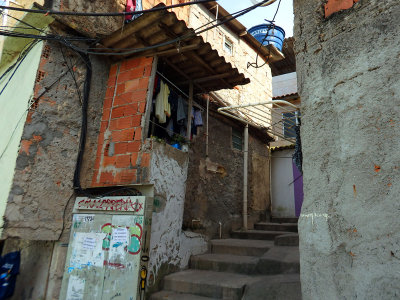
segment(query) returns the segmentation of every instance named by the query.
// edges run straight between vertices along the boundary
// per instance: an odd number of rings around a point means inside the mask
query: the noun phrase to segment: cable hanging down
[[[92,48],[83,49],[71,43],[74,41],[81,41],[94,42],[98,40],[84,37],[72,37],[48,34],[39,35],[16,32],[8,30],[0,30],[0,35],[21,38],[28,38],[38,40],[48,40],[55,41],[77,52],[86,65],[86,76],[83,89],[82,114],[82,123],[79,149],[73,181],[73,186],[75,190],[83,192],[80,181],[80,174],[86,140],[87,130],[87,119],[88,105],[92,72],[92,68],[89,54],[98,55],[127,55],[144,51],[176,43],[180,41],[202,33],[222,25],[247,13],[259,7],[271,2],[271,0],[266,0],[237,12],[220,18],[221,21],[211,26],[207,26],[215,22],[213,21],[203,25],[196,29],[191,33],[160,44],[154,45],[148,47],[132,49],[129,51],[118,53],[113,52],[109,53],[90,51]],[[145,13],[177,7],[188,5],[210,2],[210,0],[202,0],[185,3],[178,5],[160,7],[153,9],[134,12],[112,13],[103,14],[101,13],[85,13],[63,12],[59,12],[61,15],[90,16],[121,16]],[[45,11],[14,8],[6,6],[0,6],[0,9],[6,9],[23,11],[35,13],[58,14],[58,12]],[[28,24],[24,24],[40,32],[44,32]]]
[[[201,26],[193,31],[193,32],[176,38],[165,42],[150,46],[141,48],[135,48],[128,51],[116,53],[117,52],[103,52],[89,51],[97,48],[91,48],[83,49],[70,42],[76,39],[70,37],[53,35],[37,35],[18,33],[7,31],[0,31],[0,35],[23,38],[30,38],[46,40],[55,40],[78,52],[86,54],[100,55],[107,56],[118,56],[129,55],[139,53],[147,50],[151,50],[160,47],[166,46],[177,43],[181,41],[197,35],[222,25],[247,13],[267,3],[271,2],[271,0],[264,0],[264,1],[232,14],[226,16],[219,19],[221,21],[211,26],[204,28],[206,26],[215,22],[215,20]],[[191,4],[195,4],[197,2],[190,2]],[[168,6],[164,6],[163,9],[164,9]],[[202,28],[205,29],[198,30]],[[90,39],[93,41],[95,39]]]
[[[122,12],[100,13],[81,12],[77,12],[69,11],[71,12],[63,11],[58,11],[38,9],[29,9],[0,5],[0,9],[19,11],[23,12],[40,14],[51,15],[77,16],[87,17],[91,16],[92,17],[106,17],[121,16],[125,16],[141,14],[170,9],[174,8],[183,7],[188,5],[199,4],[215,1],[216,0],[197,0],[194,1],[182,3],[166,6],[160,7],[156,7],[149,9],[137,11],[127,12]]]

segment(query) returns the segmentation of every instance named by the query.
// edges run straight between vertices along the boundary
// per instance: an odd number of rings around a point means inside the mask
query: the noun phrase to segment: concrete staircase
[[[286,220],[273,220],[274,223],[257,223],[254,230],[232,232],[231,239],[211,240],[210,253],[194,256],[190,260],[190,269],[169,275],[164,278],[164,290],[150,296],[150,300],[209,300],[213,299],[236,300],[269,300],[296,300],[301,299],[301,291],[299,275],[300,266],[299,261],[297,226],[295,222],[290,223]]]

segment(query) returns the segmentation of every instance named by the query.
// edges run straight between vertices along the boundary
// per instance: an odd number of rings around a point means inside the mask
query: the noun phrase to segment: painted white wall
[[[30,51],[0,96],[0,111],[2,116],[0,119],[0,207],[0,235],[3,225],[3,217],[5,210],[8,196],[12,183],[19,146],[27,114],[28,105],[33,91],[36,74],[40,59],[42,48],[42,43],[40,42]],[[3,78],[0,83],[0,91],[2,90],[13,72],[11,71],[8,75]]]
[[[207,242],[202,235],[182,230],[183,215],[188,167],[188,154],[175,149],[168,145],[154,143],[152,154],[150,170],[150,180],[154,185],[154,191],[155,197],[162,195],[165,199],[165,206],[159,213],[153,213],[152,222],[152,227],[150,247],[149,275],[151,271],[155,279],[160,268],[164,263],[174,265],[182,269],[187,268],[190,256],[207,252]],[[180,164],[170,155],[167,154],[167,146],[169,151],[174,151],[181,155],[186,155],[185,162]]]
[[[271,191],[272,213],[273,217],[295,217],[295,208],[293,178],[292,156],[294,152],[294,149],[288,149],[290,150],[274,151],[272,152],[271,181]]]
[[[272,77],[272,91],[273,97],[277,97],[289,94],[296,93],[297,93],[297,73],[295,72],[291,72],[293,73],[289,73],[277,76]]]

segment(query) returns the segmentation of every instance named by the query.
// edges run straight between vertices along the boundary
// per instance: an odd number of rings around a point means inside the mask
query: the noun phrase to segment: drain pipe
[[[248,223],[247,216],[248,194],[247,192],[248,188],[248,124],[246,124],[244,131],[244,159],[243,188],[243,230],[247,231],[248,228],[247,223]]]
[[[207,98],[207,107],[206,124],[206,158],[208,158],[209,154],[209,107],[210,97],[208,93]]]

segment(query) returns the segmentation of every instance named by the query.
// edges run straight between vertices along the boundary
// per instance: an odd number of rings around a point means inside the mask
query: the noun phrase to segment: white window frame
[[[228,53],[232,56],[234,51],[234,44],[232,40],[230,39],[225,35],[224,34],[223,47],[224,51]],[[228,47],[227,46],[227,45],[231,47],[230,48]]]

